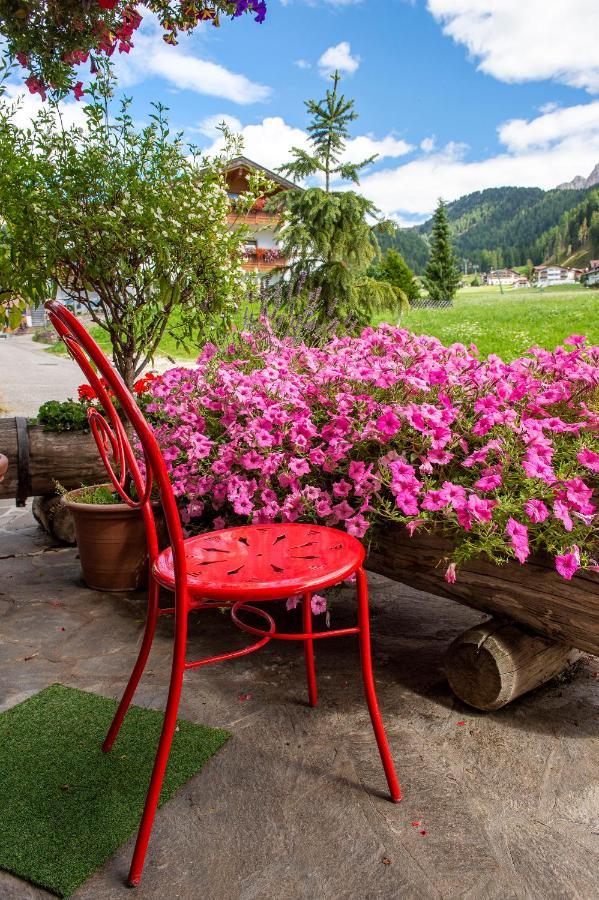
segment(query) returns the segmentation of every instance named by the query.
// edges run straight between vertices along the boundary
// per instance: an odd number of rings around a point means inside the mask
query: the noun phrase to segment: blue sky
[[[304,98],[323,96],[328,72],[337,63],[343,72],[343,89],[355,99],[360,118],[354,125],[349,155],[356,159],[379,151],[380,157],[364,175],[362,189],[386,213],[404,224],[425,218],[441,194],[447,201],[475,189],[504,184],[538,185],[547,189],[578,174],[587,174],[599,160],[599,3],[589,0],[547,0],[284,0],[269,0],[266,22],[258,26],[248,17],[214,28],[207,25],[174,48],[164,45],[155,22],[147,15],[130,56],[117,60],[122,90],[133,96],[135,117],[144,120],[151,101],[158,99],[170,107],[173,125],[186,131],[188,137],[207,149],[216,149],[214,122],[224,118],[244,135],[247,155],[270,167],[287,160],[290,146],[305,141]]]

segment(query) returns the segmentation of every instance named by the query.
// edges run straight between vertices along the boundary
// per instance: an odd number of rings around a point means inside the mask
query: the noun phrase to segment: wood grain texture
[[[451,688],[459,698],[473,707],[486,711],[500,709],[519,696],[545,683],[579,658],[580,651],[535,635],[502,620],[494,619],[469,629],[454,640],[448,649],[445,659],[445,671]]]
[[[482,556],[460,567],[456,584],[448,584],[443,577],[451,549],[451,541],[436,535],[416,532],[411,539],[403,527],[390,525],[380,532],[376,545],[371,548],[368,559],[369,569],[415,588],[451,599],[471,607],[517,622],[554,641],[599,655],[599,575],[589,572],[578,573],[570,582],[557,575],[551,557],[537,556],[522,565],[511,561],[500,568]]]
[[[57,433],[44,431],[42,427],[29,425],[31,492],[32,496],[53,493],[56,481],[67,489],[71,489],[105,480],[106,476],[94,439],[90,433],[70,432]],[[8,456],[9,464],[4,480],[0,484],[0,499],[15,498],[17,489],[17,438],[14,418],[0,418],[0,452]]]
[[[32,512],[34,517],[39,524],[51,537],[60,542],[69,545],[76,544],[75,526],[71,512],[63,501],[61,495],[50,494],[34,497],[32,505]]]

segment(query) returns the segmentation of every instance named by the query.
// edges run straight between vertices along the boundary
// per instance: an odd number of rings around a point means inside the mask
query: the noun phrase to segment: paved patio
[[[573,676],[554,682],[494,714],[479,714],[454,699],[442,675],[444,647],[461,631],[485,617],[459,606],[373,576],[371,580],[374,656],[380,702],[405,795],[398,807],[385,800],[385,782],[362,697],[355,642],[350,638],[335,640],[316,650],[321,704],[313,711],[306,706],[301,648],[272,644],[247,659],[188,673],[180,715],[194,721],[231,729],[233,738],[158,814],[139,897],[226,900],[409,898],[599,898],[599,660],[587,656]],[[0,503],[0,708],[7,708],[55,681],[117,698],[127,678],[142,628],[143,595],[103,595],[82,587],[75,550],[55,547],[35,526],[28,509],[19,511]],[[220,613],[193,616],[189,650],[199,656],[242,645],[244,638]],[[162,620],[150,663],[135,702],[161,708],[168,679],[172,623]],[[75,894],[93,900],[127,896],[123,887],[132,849],[131,840]],[[0,872],[0,898],[42,898],[50,895]],[[354,613],[350,589],[338,590],[332,615],[335,626],[349,624]]]

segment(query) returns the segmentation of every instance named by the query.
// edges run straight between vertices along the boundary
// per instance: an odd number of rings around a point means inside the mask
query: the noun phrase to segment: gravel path
[[[46,345],[34,342],[30,335],[14,335],[8,338],[0,340],[0,403],[3,415],[35,415],[41,403],[51,399],[62,400],[77,396],[77,387],[83,380],[81,373],[71,359],[45,352]]]
[[[34,342],[31,335],[17,335],[0,341],[0,415],[17,415],[34,416],[42,403],[48,400],[63,400],[77,396],[77,388],[84,380],[83,376],[76,365],[69,357],[46,353],[47,345]],[[154,365],[149,367],[156,372],[163,372],[172,367],[173,362],[163,357],[156,357]],[[177,365],[194,365],[190,360],[176,360]]]

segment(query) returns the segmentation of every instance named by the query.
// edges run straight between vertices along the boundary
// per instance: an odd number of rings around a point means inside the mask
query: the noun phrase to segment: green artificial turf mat
[[[163,718],[162,712],[131,706],[111,753],[102,753],[101,746],[117,706],[116,702],[90,693],[55,684],[0,715],[0,867],[66,898],[103,864],[138,827]],[[179,720],[160,798],[160,806],[173,796],[227,740],[230,733]]]

